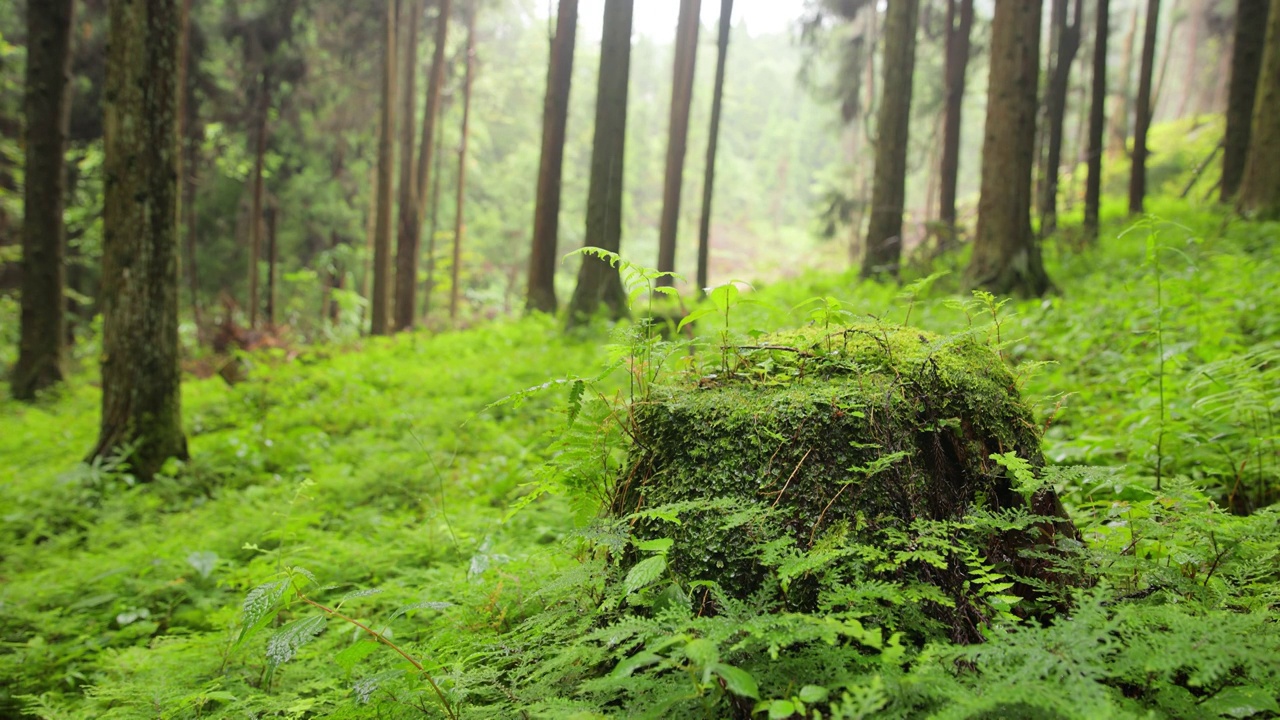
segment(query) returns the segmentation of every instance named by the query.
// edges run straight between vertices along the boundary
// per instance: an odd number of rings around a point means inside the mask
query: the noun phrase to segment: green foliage
[[[651,322],[620,325],[607,349],[537,318],[437,336],[415,335],[307,350],[295,359],[257,355],[247,382],[188,381],[183,406],[194,459],[140,485],[119,462],[78,463],[95,436],[98,392],[83,376],[33,407],[0,400],[0,638],[0,715],[60,718],[674,717],[837,718],[1063,717],[1267,718],[1279,715],[1280,514],[1266,504],[1276,491],[1276,375],[1280,322],[1273,225],[1244,225],[1182,205],[1157,201],[1161,291],[1143,239],[1105,231],[1098,254],[1077,256],[1051,244],[1045,254],[1065,294],[1032,303],[956,295],[953,275],[906,292],[826,273],[747,291],[702,322],[705,338],[665,338]],[[937,343],[908,342],[881,318],[905,318],[971,345],[1037,409],[1034,429],[1049,464],[1041,469],[1011,446],[982,454],[992,476],[1006,475],[1024,491],[1053,485],[1070,510],[1083,542],[1048,561],[1093,579],[1035,622],[1025,619],[1030,591],[1063,593],[1012,573],[985,555],[984,537],[1036,526],[1035,515],[976,506],[963,518],[859,531],[856,515],[802,540],[765,531],[781,522],[779,509],[719,496],[645,505],[619,518],[600,511],[625,477],[635,404],[656,400],[679,374],[788,392],[814,373],[848,371],[843,342],[830,329],[858,321],[867,357],[908,361]],[[985,642],[959,646],[935,611],[957,600],[918,578],[941,564],[954,567]],[[677,558],[750,556],[759,570],[756,592],[740,594],[683,570]],[[845,470],[858,483],[901,472],[912,456],[850,447]],[[712,546],[684,531],[698,516],[713,516],[729,541]],[[781,328],[791,328],[789,346],[816,355],[742,346],[774,344]],[[810,605],[786,604],[803,591]]]

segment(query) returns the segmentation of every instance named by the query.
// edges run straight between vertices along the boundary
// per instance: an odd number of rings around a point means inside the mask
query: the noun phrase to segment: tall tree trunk
[[[196,236],[197,228],[197,217],[195,205],[199,169],[200,141],[196,120],[195,104],[192,99],[193,83],[191,79],[191,12],[192,0],[183,0],[182,17],[182,35],[178,86],[179,94],[180,181],[182,185],[179,205],[180,209],[179,217],[185,228],[186,266],[193,320],[195,324],[198,338],[202,336],[204,326],[199,291],[199,279]]]
[[[1221,201],[1225,203],[1233,199],[1239,190],[1248,156],[1256,95],[1266,37],[1267,14],[1272,0],[1239,0],[1234,31],[1234,47],[1231,59],[1231,75],[1226,116],[1226,128],[1221,187]]]
[[[531,252],[528,271],[526,310],[553,314],[557,309],[555,282],[564,149],[566,136],[578,13],[578,0],[559,0],[555,37],[552,44],[544,106],[542,144]]]
[[[19,357],[11,378],[12,395],[19,400],[33,400],[38,392],[64,380],[63,358],[66,339],[65,264],[66,231],[63,219],[66,172],[64,160],[69,124],[71,97],[71,32],[74,14],[73,0],[50,0],[28,3],[28,54],[25,91],[26,135],[24,210],[22,241],[22,272]]]
[[[327,319],[331,324],[336,326],[340,320],[340,305],[334,296],[334,291],[345,289],[345,269],[336,258],[338,249],[341,245],[341,237],[337,230],[330,230],[330,270],[322,307],[322,320]]]
[[[674,272],[684,166],[687,144],[700,22],[700,0],[681,0],[673,68],[673,84],[664,182],[663,205],[660,223],[658,270],[664,272]],[[659,285],[669,286],[673,284],[672,278],[664,277],[658,280]]]
[[[1108,154],[1112,157],[1118,157],[1127,153],[1127,143],[1129,131],[1130,101],[1132,86],[1132,69],[1137,35],[1140,24],[1140,5],[1135,4],[1128,31],[1123,42],[1121,64],[1119,71],[1119,79],[1116,88],[1110,125],[1110,139]]]
[[[1068,0],[1054,0],[1052,9],[1057,41],[1053,56],[1053,65],[1046,98],[1048,129],[1044,179],[1040,201],[1042,235],[1051,234],[1056,228],[1058,184],[1060,170],[1065,117],[1072,65],[1080,45],[1083,16],[1083,0],[1074,0],[1074,8],[1071,20],[1068,24]]]
[[[466,229],[465,216],[465,203],[467,160],[472,94],[474,81],[476,16],[478,12],[478,0],[472,0],[467,11],[467,34],[461,136],[458,154],[459,167],[458,171],[455,220],[451,274],[450,317],[451,322],[456,324],[460,301],[460,291],[462,248]]]
[[[181,427],[178,328],[176,87],[179,13],[176,0],[108,0],[109,36],[104,98],[105,187],[102,279],[103,319],[101,433],[92,455],[102,458],[126,450],[132,471],[141,479],[151,479],[169,457],[187,457],[186,441]]]
[[[709,253],[712,207],[714,194],[715,169],[721,120],[723,95],[728,50],[732,25],[733,0],[721,0],[717,47],[718,51],[709,136],[704,174],[702,206],[700,219],[697,273],[697,287],[702,294],[709,285]]]
[[[888,5],[884,32],[883,89],[877,121],[877,137],[875,145],[875,171],[871,199],[870,218],[861,273],[863,277],[897,276],[901,258],[907,160],[919,0],[895,0]]]
[[[431,205],[429,233],[427,239],[427,266],[423,313],[424,320],[429,318],[432,299],[435,288],[435,277],[437,253],[437,239],[440,202],[441,179],[443,168],[444,150],[443,152],[444,130],[442,123],[436,132]]]
[[[1000,294],[1014,293],[1024,296],[1042,296],[1051,286],[1044,269],[1038,240],[1032,232],[1030,219],[1032,174],[1035,146],[1040,35],[1042,4],[1023,0],[996,0],[992,28],[988,110],[985,128],[978,225],[967,275],[968,284]]]
[[[1097,0],[1097,11],[1093,63],[1092,91],[1089,122],[1089,133],[1087,157],[1088,171],[1085,196],[1084,225],[1087,237],[1092,241],[1096,241],[1098,234],[1101,191],[1102,160],[1106,120],[1105,107],[1107,88],[1107,64],[1109,33],[1110,0]]]
[[[601,55],[598,79],[593,146],[586,224],[586,243],[615,253],[619,251],[622,229],[625,146],[628,105],[628,91],[634,0],[606,0],[602,28]],[[600,259],[583,257],[569,311],[569,325],[580,324],[595,314],[601,302],[605,302],[616,319],[627,313],[626,298],[618,268]]]
[[[264,163],[267,142],[268,120],[270,105],[270,65],[262,70],[256,133],[255,159],[250,217],[250,255],[248,267],[249,286],[248,325],[255,328],[260,307],[259,296],[259,283],[263,225]]]
[[[415,276],[418,262],[417,252],[421,245],[421,236],[427,199],[426,194],[428,185],[433,184],[433,191],[430,234],[428,238],[428,271],[424,300],[423,318],[428,317],[430,310],[431,294],[434,289],[435,241],[442,155],[441,149],[443,133],[437,131],[441,114],[441,93],[446,69],[445,54],[452,0],[439,0],[438,12],[436,20],[433,58],[428,82],[426,102],[422,125],[416,184],[418,192],[415,220],[412,227],[414,255],[413,261]],[[408,297],[402,297],[401,301],[407,301],[411,312],[414,308],[414,298],[411,292]],[[428,175],[434,171],[434,183]]]
[[[1138,214],[1143,213],[1146,190],[1146,160],[1148,155],[1147,136],[1151,120],[1152,100],[1152,85],[1158,30],[1160,0],[1148,0],[1138,95],[1136,100],[1135,117],[1134,147],[1129,189],[1129,213]]]
[[[1205,0],[1193,0],[1189,14],[1191,23],[1188,32],[1188,38],[1186,46],[1187,65],[1179,105],[1176,114],[1177,118],[1186,117],[1190,109],[1191,99],[1198,94],[1198,88],[1201,72],[1199,53],[1199,44],[1207,9]],[[1172,47],[1168,47],[1167,52],[1172,52]]]
[[[276,324],[276,284],[278,255],[277,240],[277,219],[278,211],[274,204],[266,208],[264,221],[266,233],[267,269],[266,315],[268,328],[274,328]]]
[[[416,71],[418,59],[418,27],[423,8],[419,0],[406,0],[404,9],[407,13],[406,44],[404,51],[403,79],[400,89],[402,105],[401,110],[400,164],[398,208],[397,246],[395,259],[394,318],[394,330],[407,330],[413,326],[415,319],[415,303],[419,233],[413,227],[418,224],[418,204],[419,193],[415,184],[417,175],[414,158],[414,148],[416,105]]]
[[[391,247],[395,125],[396,69],[396,24],[401,0],[388,0],[385,20],[384,57],[382,81],[378,160],[377,198],[373,255],[373,283],[371,303],[371,335],[387,335],[390,330],[392,293],[391,282],[392,267]]]
[[[1266,37],[1254,110],[1248,158],[1241,184],[1239,199],[1240,209],[1261,219],[1273,220],[1280,219],[1280,124],[1277,120],[1280,116],[1280,2],[1272,1],[1266,27]]]
[[[957,215],[956,209],[958,177],[961,144],[962,114],[966,75],[971,43],[970,39],[974,16],[973,0],[948,0],[946,46],[946,87],[942,158],[940,162],[941,185],[940,192],[940,218],[953,239],[956,231]]]

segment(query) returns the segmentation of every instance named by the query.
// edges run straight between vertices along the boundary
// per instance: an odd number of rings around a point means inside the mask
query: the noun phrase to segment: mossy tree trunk
[[[1143,213],[1146,190],[1146,161],[1148,156],[1147,137],[1151,121],[1153,105],[1153,95],[1152,88],[1159,20],[1160,0],[1148,0],[1137,98],[1135,102],[1135,119],[1134,142],[1129,189],[1129,213],[1134,214]]]
[[[416,71],[418,60],[418,27],[423,8],[420,0],[409,0],[405,4],[405,47],[403,51],[403,78],[400,90],[401,109],[400,162],[395,270],[394,330],[409,330],[415,322],[415,302],[418,260],[418,245],[420,234],[413,231],[417,222],[419,193],[416,186],[417,176],[414,152],[416,101]]]
[[[897,0],[889,3],[886,17],[882,97],[877,119],[874,174],[869,224],[861,273],[863,277],[897,276],[901,260],[904,204],[916,38],[918,21],[919,0]]]
[[[526,310],[553,314],[558,306],[555,290],[555,271],[558,258],[558,233],[561,198],[563,161],[566,136],[578,13],[578,0],[559,0],[556,31],[552,44],[544,106],[542,143],[531,251],[527,281]]]
[[[28,55],[25,92],[26,134],[24,213],[22,236],[22,272],[19,356],[11,378],[12,395],[19,400],[33,400],[38,392],[63,381],[63,360],[66,331],[64,288],[66,283],[64,205],[66,175],[64,159],[69,123],[71,99],[71,35],[74,13],[73,0],[47,0],[28,4]]]
[[[674,272],[685,158],[687,151],[688,130],[690,119],[700,21],[700,0],[681,0],[673,68],[673,81],[664,182],[663,203],[660,221],[658,271]],[[672,285],[671,278],[665,277],[658,281],[660,285]]]
[[[1043,265],[1039,244],[1030,225],[1032,172],[1035,148],[1041,14],[1041,3],[1021,0],[997,0],[992,30],[988,107],[983,150],[979,217],[971,261],[967,271],[968,284],[999,294],[1043,295],[1051,286]]]
[[[967,69],[971,47],[971,34],[974,17],[974,0],[948,0],[947,10],[946,61],[946,89],[942,155],[940,162],[940,218],[953,238],[956,231],[957,216],[956,207],[959,164],[961,147],[962,113]]]
[[[1280,2],[1272,2],[1267,23],[1266,38],[1254,110],[1248,157],[1240,192],[1240,209],[1261,219],[1280,219]]]
[[[634,0],[605,0],[600,66],[597,89],[596,113],[586,225],[586,244],[615,252],[619,252],[622,228],[625,146],[628,103],[628,91]],[[569,307],[569,324],[578,324],[591,317],[603,301],[616,319],[627,313],[626,299],[618,269],[598,258],[584,257],[579,270],[576,288]]]
[[[390,333],[392,292],[391,284],[392,266],[391,247],[395,127],[396,60],[396,20],[399,14],[400,0],[388,0],[384,22],[383,70],[382,75],[375,214],[375,228],[373,240],[372,296],[370,300],[371,326],[371,335],[385,335]]]
[[[1238,0],[1234,31],[1234,44],[1231,60],[1231,71],[1227,110],[1220,200],[1225,203],[1234,198],[1239,191],[1248,158],[1254,107],[1266,38],[1267,19],[1270,0]]]
[[[1098,232],[1101,191],[1102,158],[1104,149],[1106,118],[1105,109],[1107,89],[1107,67],[1110,15],[1110,0],[1098,0],[1096,9],[1091,102],[1089,120],[1087,157],[1088,173],[1086,183],[1084,217],[1085,232],[1090,241],[1096,241]]]
[[[103,322],[101,434],[92,455],[103,457],[128,449],[131,466],[139,478],[150,479],[170,457],[186,458],[186,440],[181,428],[178,335],[177,198],[177,75],[179,12],[176,0],[109,0],[110,25],[104,99],[105,191],[102,281]]]

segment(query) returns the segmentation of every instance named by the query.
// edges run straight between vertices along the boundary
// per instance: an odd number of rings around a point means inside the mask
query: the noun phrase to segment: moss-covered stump
[[[1043,466],[1039,429],[1006,364],[983,340],[970,336],[944,337],[904,327],[856,326],[840,328],[808,328],[762,338],[758,347],[737,349],[734,372],[672,380],[633,406],[636,435],[629,471],[620,484],[614,511],[620,515],[677,503],[722,499],[769,510],[768,522],[726,523],[723,512],[697,511],[683,515],[679,524],[654,519],[636,524],[639,537],[673,537],[669,566],[684,580],[714,580],[731,596],[747,598],[767,584],[770,573],[759,548],[788,535],[801,552],[839,532],[846,543],[881,544],[889,534],[911,539],[922,530],[920,520],[960,520],[979,508],[996,513],[1020,507],[1043,519],[1024,528],[987,533],[980,548],[983,562],[1001,572],[1028,580],[1015,588],[1033,606],[1038,587],[1066,582],[1051,569],[1054,544],[1077,535],[1051,487],[1023,495],[991,455],[1015,452],[1035,469]],[[926,615],[946,625],[953,640],[976,641],[987,615],[972,596],[972,563],[951,552],[942,564],[908,560],[870,574],[881,578],[934,586],[951,602],[922,602]],[[812,611],[819,602],[813,587],[798,581],[779,589],[787,608]]]

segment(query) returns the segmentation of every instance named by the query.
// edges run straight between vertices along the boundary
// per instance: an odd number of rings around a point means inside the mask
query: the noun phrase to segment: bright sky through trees
[[[744,23],[753,35],[784,31],[802,15],[804,4],[801,0],[736,0],[734,8],[734,26]],[[657,39],[666,39],[674,36],[679,6],[678,0],[640,0],[635,4],[635,33]],[[582,0],[580,4],[580,31],[588,37],[598,41],[604,0]],[[703,0],[701,11],[703,28],[715,28],[721,3],[710,0]],[[544,4],[538,11],[545,15],[547,9]]]

